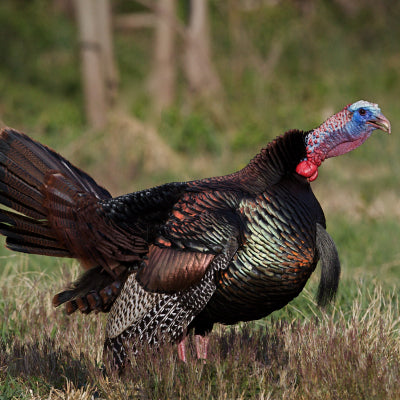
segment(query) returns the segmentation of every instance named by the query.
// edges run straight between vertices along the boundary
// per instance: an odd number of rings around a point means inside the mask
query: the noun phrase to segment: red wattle
[[[300,175],[305,177],[309,179],[309,181],[313,181],[317,178],[318,174],[318,167],[312,162],[308,160],[304,160],[299,163],[296,168],[296,172]]]
[[[316,169],[313,175],[308,178],[309,181],[311,182],[315,180],[318,176],[318,169]]]

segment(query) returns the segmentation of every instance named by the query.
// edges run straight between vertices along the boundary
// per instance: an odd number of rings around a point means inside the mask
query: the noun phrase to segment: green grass
[[[245,165],[270,139],[291,128],[310,129],[347,103],[363,98],[377,102],[392,123],[392,136],[376,134],[352,154],[325,162],[313,187],[326,214],[328,230],[337,244],[342,264],[342,279],[335,305],[319,311],[314,299],[318,282],[317,270],[301,295],[283,309],[263,320],[230,329],[219,327],[212,334],[210,359],[205,366],[191,359],[186,366],[178,362],[175,347],[167,347],[155,355],[145,350],[126,378],[104,377],[101,371],[104,316],[67,316],[51,307],[51,297],[79,273],[74,261],[14,254],[0,249],[0,398],[89,399],[94,392],[101,398],[314,399],[397,399],[400,364],[398,293],[400,274],[400,179],[398,94],[400,90],[399,68],[400,2],[393,0],[377,3],[361,0],[349,11],[328,0],[305,2],[282,1],[271,7],[268,2],[250,2],[254,7],[238,7],[242,2],[210,1],[214,61],[224,89],[218,109],[192,98],[181,70],[178,75],[178,94],[175,104],[157,120],[154,115],[146,81],[152,64],[152,33],[147,30],[115,34],[115,50],[120,76],[119,96],[106,130],[99,132],[86,128],[81,91],[77,35],[74,20],[53,10],[50,0],[3,0],[0,4],[0,122],[22,130],[49,145],[94,176],[102,184],[117,194],[161,183],[229,173]],[[116,10],[141,9],[136,3],[114,0]],[[178,38],[177,53],[182,55],[182,38]]]

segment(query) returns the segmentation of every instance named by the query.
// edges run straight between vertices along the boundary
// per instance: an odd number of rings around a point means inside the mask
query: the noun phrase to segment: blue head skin
[[[307,159],[300,162],[296,169],[297,173],[308,178],[311,181],[317,178],[318,173],[317,169],[323,161],[327,158],[333,157],[344,154],[358,147],[366,141],[371,135],[374,130],[379,129],[391,134],[391,126],[389,120],[382,114],[379,105],[361,100],[347,106],[342,110],[328,119],[320,126],[309,133],[306,140]]]

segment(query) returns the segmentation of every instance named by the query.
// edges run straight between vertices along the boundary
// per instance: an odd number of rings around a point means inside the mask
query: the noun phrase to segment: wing
[[[136,277],[147,291],[170,293],[185,290],[198,283],[218,255],[224,254],[230,246],[233,240],[239,246],[241,242],[242,230],[241,221],[233,206],[237,194],[226,191],[203,191],[199,192],[188,192],[174,205],[170,217],[160,229],[159,233],[150,249],[147,260]]]

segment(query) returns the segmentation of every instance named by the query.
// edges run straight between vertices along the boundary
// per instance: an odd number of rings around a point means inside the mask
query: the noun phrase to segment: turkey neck
[[[199,181],[192,181],[188,183],[192,190],[221,190],[240,191],[251,195],[255,195],[264,191],[269,187],[274,185],[286,177],[294,176],[301,181],[308,184],[306,179],[295,173],[297,164],[306,157],[305,138],[309,132],[305,132],[297,130],[291,130],[278,137],[261,150],[249,163],[246,167],[234,173],[228,175],[210,178],[206,178]]]
[[[297,130],[291,130],[274,140],[250,161],[248,165],[237,173],[237,176],[242,183],[244,183],[251,192],[261,192],[294,174],[300,180],[306,182],[303,178],[295,174],[295,169],[299,162],[306,157],[306,148],[305,141],[309,132],[305,132]]]

